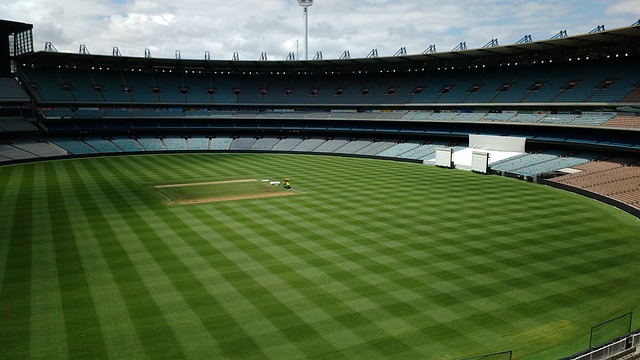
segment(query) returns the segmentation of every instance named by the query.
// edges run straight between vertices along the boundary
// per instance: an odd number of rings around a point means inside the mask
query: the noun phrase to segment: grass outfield
[[[590,326],[640,307],[640,223],[633,217],[595,201],[547,187],[506,178],[391,161],[300,155],[258,154],[177,154],[77,159],[0,167],[0,358],[273,358],[354,358],[459,358],[512,349],[515,359],[549,359],[568,355],[588,347]],[[288,176],[299,195],[173,206],[165,206],[154,185],[245,179],[281,179]],[[633,328],[640,327],[637,315]]]

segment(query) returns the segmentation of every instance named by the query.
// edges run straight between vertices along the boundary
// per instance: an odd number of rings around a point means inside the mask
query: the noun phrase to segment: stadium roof
[[[633,26],[573,36],[568,36],[508,45],[465,50],[386,57],[378,57],[326,60],[273,61],[170,59],[166,58],[134,57],[48,52],[43,51],[22,55],[15,59],[19,63],[46,66],[67,66],[90,67],[102,66],[116,68],[173,69],[179,71],[232,72],[276,72],[299,73],[346,72],[436,69],[451,67],[460,68],[478,66],[494,66],[510,63],[529,63],[546,60],[559,61],[568,61],[572,57],[588,57],[596,59],[621,53],[630,56],[640,56],[640,25]]]
[[[9,34],[11,33],[24,31],[31,30],[34,26],[31,24],[24,23],[5,20],[0,20],[0,34]]]

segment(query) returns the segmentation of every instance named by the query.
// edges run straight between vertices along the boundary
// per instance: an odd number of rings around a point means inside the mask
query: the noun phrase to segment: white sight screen
[[[487,173],[488,163],[489,157],[489,153],[485,152],[482,152],[474,151],[472,155],[472,171],[483,173]]]
[[[436,159],[435,165],[438,166],[447,167],[451,167],[452,165],[452,149],[450,148],[437,148],[436,151]]]

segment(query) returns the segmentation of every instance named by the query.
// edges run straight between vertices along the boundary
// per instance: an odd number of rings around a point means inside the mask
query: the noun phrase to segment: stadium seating
[[[122,150],[120,149],[113,143],[110,140],[95,136],[90,136],[83,141],[88,145],[96,150],[101,153],[113,153],[122,152]]]
[[[33,155],[29,158],[44,158],[68,155],[68,152],[61,148],[47,141],[41,140],[34,140],[31,138],[19,138],[12,141],[11,146],[28,153]]]
[[[445,144],[436,145],[438,144],[424,144],[412,149],[397,156],[401,158],[413,159],[426,160],[430,159],[435,158],[436,149],[445,147]]]
[[[14,78],[4,77],[0,77],[0,102],[8,103],[9,102],[18,102],[27,103],[31,101],[30,97],[28,95],[18,83]]]
[[[348,141],[347,139],[333,138],[332,139],[328,139],[313,150],[312,152],[319,153],[331,153],[338,149],[339,148],[345,145]]]
[[[338,153],[349,154],[354,154],[358,151],[369,145],[372,142],[369,140],[365,140],[351,139],[345,144],[339,148],[334,151],[334,152]]]
[[[618,200],[631,206],[640,207],[640,167],[635,165],[635,159],[617,158],[612,159],[590,162],[574,167],[581,171],[576,173],[554,178],[551,181],[569,185],[583,189]]]
[[[168,151],[182,151],[186,150],[186,143],[185,139],[177,135],[173,134],[169,134],[163,139],[161,139]]]
[[[391,74],[335,74],[296,76],[287,74],[249,75],[185,73],[162,71],[151,72],[103,70],[22,68],[22,76],[27,80],[34,95],[41,101],[79,102],[83,101],[170,104],[393,104],[413,103],[417,104],[498,103],[601,102],[617,102],[629,95],[640,80],[640,72],[630,59],[619,59],[615,67],[584,60],[560,65],[552,64],[505,67],[501,69],[452,69],[420,73],[410,76]]]
[[[9,160],[20,160],[33,158],[34,156],[28,152],[22,149],[6,144],[0,144],[0,155]]]
[[[385,150],[394,145],[394,143],[387,141],[379,141],[373,140],[375,141],[370,142],[365,146],[355,152],[355,154],[373,156]]]
[[[153,137],[154,138],[148,137],[141,137],[138,141],[141,146],[147,151],[163,151],[167,150],[164,144],[160,139]]]
[[[417,143],[408,142],[406,143],[399,143],[395,145],[384,150],[377,154],[377,156],[386,157],[400,157],[401,155],[417,148],[421,145]]]
[[[275,151],[292,151],[292,149],[296,147],[301,141],[302,143],[302,139],[298,137],[287,137],[289,138],[284,138],[273,145],[272,150]]]
[[[584,152],[575,154],[565,154],[558,152],[549,152],[545,153],[526,153],[495,162],[489,165],[491,169],[497,171],[516,174],[526,176],[534,176],[539,174],[555,172],[562,169],[575,167],[588,162],[597,157],[597,154]]]
[[[603,123],[604,126],[611,127],[639,128],[640,126],[640,116],[617,116]]]
[[[270,151],[279,140],[278,138],[272,137],[264,138],[263,137],[256,139],[256,140],[253,144],[251,150],[258,151]]]
[[[58,70],[58,74],[63,84],[67,85],[69,94],[72,96],[74,101],[83,102],[81,101],[94,102],[103,102],[104,98],[102,95],[102,88],[92,80],[91,75],[88,70],[64,68]]]
[[[209,150],[209,139],[204,137],[191,137],[185,140],[187,141],[187,146],[188,150],[195,151],[204,151]]]
[[[212,138],[210,141],[210,150],[229,150],[233,139],[229,137],[215,137],[217,138]]]
[[[110,140],[114,145],[124,152],[140,152],[144,150],[140,144],[134,139],[122,136],[117,136]]]
[[[246,151],[251,150],[251,149],[256,141],[256,139],[251,137],[245,137],[243,138],[234,138],[229,147],[229,150],[235,150]]]
[[[0,117],[0,132],[33,132],[39,129],[34,125],[27,119],[20,117]]]
[[[186,103],[186,94],[187,88],[183,82],[183,78],[181,74],[171,72],[169,73],[161,73],[153,74],[153,87],[155,87],[158,95],[159,102],[180,103]],[[185,93],[180,92],[185,90]]]
[[[296,145],[292,150],[292,151],[297,152],[311,152],[325,142],[327,141],[324,139],[316,138],[318,139],[307,138],[303,138],[301,142]]]
[[[70,94],[71,87],[66,89],[60,85],[61,81],[56,70],[45,68],[33,68],[21,74],[21,76],[28,82],[31,92],[36,99],[42,101],[56,101],[69,102],[73,101],[73,97]]]
[[[589,126],[598,126],[602,125],[611,119],[612,119],[613,115],[611,114],[601,114],[583,113],[579,116],[576,116],[570,124],[574,125]]]
[[[73,155],[77,155],[98,154],[99,151],[79,139],[73,139],[62,137],[53,137],[48,140],[56,145],[65,150],[69,153]]]

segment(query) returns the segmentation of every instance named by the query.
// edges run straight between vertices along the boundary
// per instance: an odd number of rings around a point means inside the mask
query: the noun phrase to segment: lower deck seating
[[[37,158],[42,158],[68,155],[68,152],[60,147],[53,144],[47,141],[42,140],[24,139],[14,141],[11,145],[14,147],[25,151],[33,155]]]
[[[340,153],[351,154],[355,154],[360,150],[367,146],[367,145],[371,144],[371,140],[353,140],[348,142],[344,145],[335,151],[335,152]]]
[[[122,152],[122,150],[109,140],[98,137],[88,137],[83,141],[88,145],[95,149],[101,153],[113,153]]]
[[[426,160],[431,158],[435,158],[436,149],[444,146],[443,145],[429,144],[424,144],[409,151],[399,155],[399,157],[403,158],[416,159]]]
[[[167,149],[167,150],[172,151],[182,151],[186,150],[186,142],[184,138],[177,136],[168,136],[161,140],[162,141]]]
[[[266,137],[268,138],[258,138],[254,143],[251,150],[258,151],[268,151],[272,149],[274,145],[278,142],[278,138],[270,138]]]
[[[196,151],[200,150],[202,151],[209,150],[209,139],[204,137],[192,137],[188,139],[187,138],[188,150]]]
[[[233,139],[229,137],[215,137],[217,138],[212,138],[210,141],[210,150],[229,150]]]
[[[420,146],[421,145],[417,143],[413,143],[409,142],[410,143],[399,143],[377,154],[377,156],[388,157],[399,157],[403,154],[408,152]]]
[[[565,168],[576,166],[590,161],[589,156],[564,156],[560,153],[536,153],[532,154],[526,153],[520,155],[508,158],[491,164],[491,169],[497,171],[527,176],[533,176],[539,174],[553,172]]]
[[[291,151],[303,140],[300,138],[294,137],[290,137],[288,138],[282,139],[273,145],[272,150],[277,151]]]
[[[0,144],[0,155],[8,159],[13,160],[21,160],[35,157],[32,154],[22,149],[17,148],[11,145]]]
[[[292,151],[301,152],[311,152],[325,142],[327,140],[321,139],[315,139],[305,138],[293,148]]]
[[[139,152],[144,150],[140,144],[134,139],[129,138],[125,137],[114,137],[111,141],[115,145],[124,152]]]
[[[381,152],[389,148],[394,145],[396,145],[392,142],[384,141],[373,141],[368,144],[368,145],[357,151],[356,150],[356,154],[365,155],[372,155],[370,156],[376,155]]]
[[[223,151],[233,150],[254,151],[287,151],[362,155],[378,157],[420,160],[433,160],[437,148],[449,147],[456,151],[464,148],[460,146],[452,146],[443,142],[424,144],[417,141],[410,141],[398,143],[369,139],[300,138],[293,136],[288,138],[266,137],[255,138],[223,136],[212,138],[202,136],[185,138],[176,136],[160,139],[149,135],[138,138],[130,138],[123,136],[108,138],[94,136],[82,138],[54,137],[47,140],[39,140],[31,138],[18,139],[13,142],[0,144],[0,163],[7,162],[70,155],[93,155],[103,153],[185,150],[200,151],[216,150]],[[553,181],[580,188],[612,198],[640,209],[640,167],[634,158],[620,158],[604,161],[590,161],[599,155],[590,153],[576,154],[565,154],[561,152],[546,152],[544,153],[526,153],[490,164],[493,170],[508,172],[528,176],[557,171],[564,168],[573,168],[581,172],[554,178]]]
[[[590,162],[574,167],[581,172],[557,177],[551,180],[560,183],[587,190],[594,193],[609,197],[640,209],[640,166],[633,160],[620,158],[610,159],[610,160]]]
[[[247,137],[243,138],[234,138],[229,147],[229,150],[233,150],[246,151],[251,150],[252,147],[256,140],[255,138]]]
[[[79,139],[65,138],[51,138],[50,141],[61,148],[66,150],[69,154],[76,155],[96,154],[100,152]]]
[[[333,139],[330,141],[326,141],[314,149],[313,152],[325,153],[329,153],[333,152],[347,143],[347,139]]]
[[[166,150],[166,148],[160,139],[154,138],[149,138],[140,138],[138,141],[146,151],[162,151]]]

